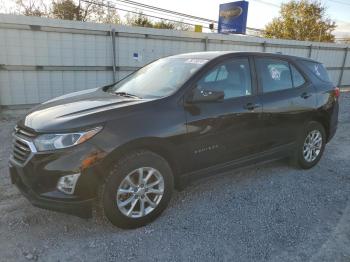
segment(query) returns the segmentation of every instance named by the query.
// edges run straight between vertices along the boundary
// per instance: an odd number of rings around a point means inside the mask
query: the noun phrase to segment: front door
[[[207,71],[193,87],[205,92],[220,91],[224,92],[224,97],[222,101],[193,103],[185,105],[188,135],[188,143],[191,157],[194,161],[192,166],[195,170],[226,162],[258,152],[262,143],[260,130],[261,126],[261,120],[260,120],[262,109],[261,103],[256,93],[255,82],[252,82],[250,60],[246,57],[241,57],[237,58],[230,58],[218,64]]]

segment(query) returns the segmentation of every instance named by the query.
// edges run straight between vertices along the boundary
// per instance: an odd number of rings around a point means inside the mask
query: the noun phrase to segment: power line
[[[209,22],[213,24],[218,24],[218,21],[213,20],[206,18],[190,15],[178,12],[149,5],[129,0],[116,0],[114,1],[123,2],[132,5],[137,6],[137,8],[150,12],[154,12],[150,10],[154,10],[156,10],[165,13],[167,15],[171,14],[170,15],[182,18],[183,19],[195,21],[202,23]],[[255,28],[247,27],[248,30],[257,31],[257,32],[261,32],[264,30]],[[163,19],[171,21],[171,20],[163,18]],[[183,23],[180,21],[175,21],[178,22]],[[191,24],[189,25],[193,25],[195,24]],[[148,10],[146,9],[152,9]],[[142,7],[144,8],[139,8]],[[209,27],[204,27],[207,28]]]
[[[211,23],[216,23],[216,21],[209,19],[191,15],[186,14],[175,11],[173,11],[157,7],[141,3],[129,0],[118,0],[116,1],[128,3],[133,5],[142,7],[159,11],[167,13],[175,14],[184,17],[191,18],[196,20],[200,20]]]
[[[336,3],[350,6],[350,3],[343,2],[338,0],[329,0],[329,1]]]
[[[132,6],[128,6],[131,5],[132,4],[127,5],[119,3],[117,4],[120,5],[130,8],[137,8],[137,10],[145,11],[147,12],[163,15],[169,16],[180,19],[185,19],[179,15],[177,15],[169,13],[165,14],[157,11],[151,10],[150,10],[143,8],[136,6],[138,7]],[[198,22],[198,20],[193,18],[186,18],[186,20],[190,20],[193,21]],[[200,23],[205,23],[201,21],[200,21]],[[120,0],[115,0],[118,1]]]
[[[261,0],[252,0],[254,1],[271,6],[280,8],[281,6],[282,5],[275,4],[267,1]],[[327,1],[332,1],[332,2],[341,4],[348,5],[350,6],[350,3],[346,3],[338,0],[329,0]],[[350,22],[346,21],[335,18],[334,20],[345,23],[349,23]]]
[[[88,3],[96,5],[114,9],[126,12],[134,13],[135,14],[139,14],[139,12],[130,10],[124,9],[110,5],[102,4],[103,3],[98,3],[86,0],[79,0],[82,2]],[[174,20],[157,16],[146,14],[143,15],[154,18],[168,21],[185,24],[193,26],[195,26],[195,24],[193,24],[176,20]],[[202,27],[206,28],[211,29],[208,27],[204,26]]]
[[[165,15],[180,19],[190,20],[201,23],[205,23],[209,22],[217,25],[218,23],[217,21],[201,17],[186,14],[174,11],[153,6],[141,3],[136,2],[131,0],[114,0],[119,2],[123,2],[124,4],[112,2],[114,4],[122,5],[129,8],[135,8],[146,12],[155,13],[161,15]],[[110,2],[108,1],[108,5],[87,0],[80,0],[83,2],[89,3],[126,12],[134,13],[135,14],[139,14],[139,12],[125,9],[110,5]],[[197,25],[192,23],[176,20],[148,14],[143,14],[149,17],[163,20],[173,22],[194,26]],[[276,4],[267,1],[261,0],[253,0],[261,3],[279,8],[280,6]],[[247,30],[258,32],[264,32],[264,30],[260,29],[247,27]],[[202,25],[203,28],[214,29],[207,26],[206,25]],[[348,22],[337,19],[340,22]],[[338,0],[331,0],[334,1],[340,1]]]
[[[261,0],[253,0],[253,1],[261,3],[267,5],[272,6],[278,8],[280,8],[280,5],[272,3],[267,1]]]

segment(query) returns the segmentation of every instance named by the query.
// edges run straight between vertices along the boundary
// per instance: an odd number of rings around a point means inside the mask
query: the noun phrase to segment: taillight
[[[339,87],[335,87],[335,89],[333,91],[333,95],[337,98],[338,98],[340,94],[340,90]]]

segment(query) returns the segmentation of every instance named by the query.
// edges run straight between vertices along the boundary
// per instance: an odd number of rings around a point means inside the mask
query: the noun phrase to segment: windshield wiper
[[[137,98],[139,99],[141,98],[135,95],[124,92],[114,92],[114,94],[125,97]]]

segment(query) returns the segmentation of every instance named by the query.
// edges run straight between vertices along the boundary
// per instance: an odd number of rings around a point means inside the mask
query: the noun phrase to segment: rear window
[[[331,82],[330,78],[326,69],[323,64],[315,62],[309,61],[303,61],[304,64],[320,79],[327,82]]]
[[[289,63],[283,60],[272,58],[257,58],[256,60],[258,71],[260,78],[263,90],[264,93],[277,91],[287,89],[293,88],[293,84],[292,79]]]

